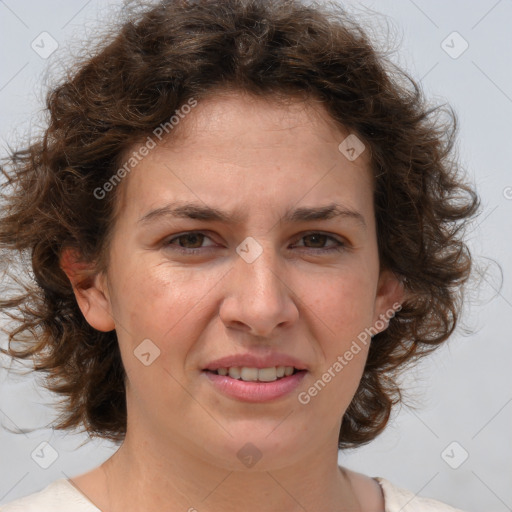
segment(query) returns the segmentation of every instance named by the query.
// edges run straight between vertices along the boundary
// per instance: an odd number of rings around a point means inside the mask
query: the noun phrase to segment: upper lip
[[[265,356],[256,355],[247,353],[247,354],[232,355],[217,359],[211,362],[203,370],[216,370],[220,368],[243,367],[258,368],[258,369],[271,367],[284,366],[294,367],[298,370],[305,370],[307,369],[306,365],[299,360],[291,356],[276,353]]]

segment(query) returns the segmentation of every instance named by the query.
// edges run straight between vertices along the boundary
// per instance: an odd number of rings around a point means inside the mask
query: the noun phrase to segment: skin
[[[337,148],[349,133],[338,128],[320,104],[292,100],[288,105],[232,92],[202,100],[179,125],[171,138],[151,151],[120,185],[117,217],[110,244],[108,270],[82,282],[84,271],[67,251],[61,262],[74,286],[77,301],[87,321],[99,331],[116,329],[128,378],[127,391],[128,423],[126,439],[117,452],[100,467],[73,479],[73,483],[103,512],[151,510],[215,512],[220,511],[270,511],[383,511],[384,505],[380,487],[373,479],[337,466],[337,445],[341,419],[359,384],[368,350],[368,344],[306,406],[298,402],[297,394],[308,389],[350,346],[357,336],[403,298],[403,288],[392,273],[380,271],[372,196],[372,179],[367,150],[351,162]],[[248,352],[263,355],[276,351],[296,357],[309,368],[297,391],[268,403],[247,403],[220,394],[201,371],[215,358]],[[242,217],[237,223],[160,217],[141,224],[141,217],[178,199],[232,212],[239,209]],[[337,203],[362,215],[365,225],[350,217],[294,223],[279,222],[289,209]],[[147,367],[133,354],[143,339],[150,339],[160,349],[160,356]],[[249,264],[234,251],[248,236],[257,240],[263,253]],[[244,466],[236,454],[248,441],[256,447],[262,457],[251,469]],[[176,238],[195,229],[207,235],[203,238]],[[337,245],[335,239],[344,242],[343,251],[324,251]],[[199,254],[179,253],[180,242],[182,249],[198,248]],[[334,239],[307,237],[312,233],[328,234]]]

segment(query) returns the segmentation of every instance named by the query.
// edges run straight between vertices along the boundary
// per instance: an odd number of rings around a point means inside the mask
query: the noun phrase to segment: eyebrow
[[[177,202],[174,202],[159,208],[153,209],[141,217],[138,221],[139,224],[146,224],[161,218],[166,218],[166,217],[191,219],[205,221],[216,221],[226,223],[240,223],[243,219],[241,212],[226,212],[220,209],[201,204]],[[366,223],[363,215],[359,212],[347,208],[336,203],[332,203],[328,205],[317,207],[302,207],[290,210],[283,216],[282,221],[289,223],[308,222],[326,220],[338,217],[353,219],[366,229]]]

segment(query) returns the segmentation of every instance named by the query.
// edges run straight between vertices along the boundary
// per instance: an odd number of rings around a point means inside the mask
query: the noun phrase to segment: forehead
[[[292,96],[287,97],[265,96],[259,97],[243,92],[223,91],[199,101],[196,107],[177,124],[172,134],[164,139],[162,145],[171,148],[184,148],[197,143],[197,139],[201,139],[213,147],[219,147],[224,145],[226,150],[236,151],[234,148],[255,149],[278,148],[280,143],[290,147],[295,138],[295,149],[303,149],[314,150],[318,143],[338,143],[349,134],[348,130],[334,121],[320,101]],[[299,144],[305,141],[309,142],[304,147]],[[225,146],[226,140],[230,142]]]
[[[346,196],[350,190],[373,189],[368,152],[363,152],[354,162],[347,159],[337,147],[351,134],[348,130],[336,124],[319,102],[289,98],[285,101],[231,93],[213,96],[202,100],[176,123],[171,131],[134,169],[122,184],[120,207],[135,206],[140,210],[164,200],[173,201],[187,197],[213,204],[231,203],[235,209],[237,201],[256,197],[263,202],[267,196],[275,201],[277,195],[271,191],[280,190],[283,201],[298,201],[307,194],[311,200],[322,199],[326,192],[344,188]],[[128,153],[138,149],[135,145]]]

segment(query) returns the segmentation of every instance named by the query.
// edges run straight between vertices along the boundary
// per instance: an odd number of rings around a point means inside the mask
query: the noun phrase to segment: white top
[[[0,507],[0,512],[102,512],[67,479],[58,479],[39,492],[30,495],[11,502]],[[385,512],[463,512],[438,501],[415,496],[412,492],[398,488],[383,478],[375,478],[382,488],[385,502]]]

